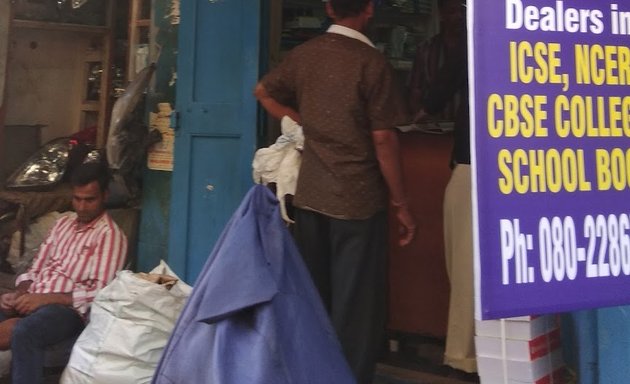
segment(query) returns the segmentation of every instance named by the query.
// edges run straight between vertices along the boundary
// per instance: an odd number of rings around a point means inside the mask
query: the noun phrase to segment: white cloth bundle
[[[255,183],[261,184],[276,183],[276,194],[281,204],[281,215],[286,222],[293,223],[287,214],[285,199],[286,194],[294,195],[296,190],[297,181],[301,162],[301,153],[304,143],[304,138],[302,127],[296,122],[288,116],[284,116],[281,121],[281,134],[273,145],[256,151],[253,162],[253,178]]]

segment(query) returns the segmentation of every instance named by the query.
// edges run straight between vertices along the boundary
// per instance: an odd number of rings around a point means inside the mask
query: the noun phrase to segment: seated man
[[[72,203],[76,214],[59,218],[42,244],[32,265],[27,272],[16,277],[16,291],[0,296],[0,350],[12,349],[12,384],[36,384],[42,382],[45,348],[79,335],[84,327],[91,303],[99,290],[107,285],[114,277],[116,272],[122,268],[126,258],[127,242],[125,235],[105,211],[104,204],[108,195],[109,172],[106,166],[96,163],[86,163],[75,169],[72,175],[73,196]]]

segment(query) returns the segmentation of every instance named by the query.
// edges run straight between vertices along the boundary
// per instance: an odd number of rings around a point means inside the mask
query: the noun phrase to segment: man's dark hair
[[[110,174],[107,165],[101,162],[95,161],[97,162],[92,162],[82,163],[73,170],[71,177],[71,182],[72,186],[83,186],[95,181],[97,181],[101,191],[105,192],[108,188],[110,179]]]
[[[335,15],[337,19],[342,19],[359,15],[367,6],[372,0],[329,0],[331,6],[333,10]]]

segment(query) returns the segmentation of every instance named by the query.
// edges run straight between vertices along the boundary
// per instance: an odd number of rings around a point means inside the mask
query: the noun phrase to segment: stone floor
[[[400,334],[389,340],[390,350],[383,353],[377,368],[376,378],[374,384],[457,384],[480,383],[476,374],[464,374],[463,372],[454,370],[442,364],[444,349],[444,342],[440,339],[407,334]]]
[[[452,377],[454,372],[440,364],[443,351],[443,346],[440,341],[429,338],[422,338],[414,337],[409,341],[404,342],[401,349],[396,352],[386,352],[378,364],[373,384],[462,384],[479,383],[478,379]],[[45,377],[44,384],[58,384],[61,372],[48,370]],[[8,377],[0,378],[0,384],[11,384]]]
[[[479,383],[479,381],[467,381],[455,378],[428,372],[411,369],[402,368],[382,363],[379,363],[376,376],[373,384],[460,384]]]
[[[457,379],[430,373],[397,367],[383,363],[379,363],[375,379],[373,384],[468,384],[472,382],[464,381]],[[60,374],[46,374],[43,384],[59,384]],[[10,378],[5,377],[0,379],[0,384],[11,384]]]

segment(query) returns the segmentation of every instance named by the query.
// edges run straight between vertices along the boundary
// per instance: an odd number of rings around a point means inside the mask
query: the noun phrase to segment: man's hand
[[[36,294],[28,293],[21,296],[16,299],[14,307],[17,312],[21,315],[27,315],[33,312],[42,306],[52,303],[48,294]]]
[[[38,294],[28,293],[17,297],[15,304],[15,310],[21,315],[26,315],[32,313],[42,306],[52,304],[56,304],[66,306],[72,306],[73,302],[72,295],[71,293],[54,293]]]
[[[11,316],[15,314],[15,303],[18,296],[18,292],[9,292],[11,293],[6,293],[0,296],[0,309],[6,316]]]
[[[417,226],[415,220],[411,214],[409,209],[406,205],[400,206],[394,204],[395,212],[395,216],[399,224],[398,229],[398,244],[401,246],[405,246],[409,244],[414,239],[416,232]]]

